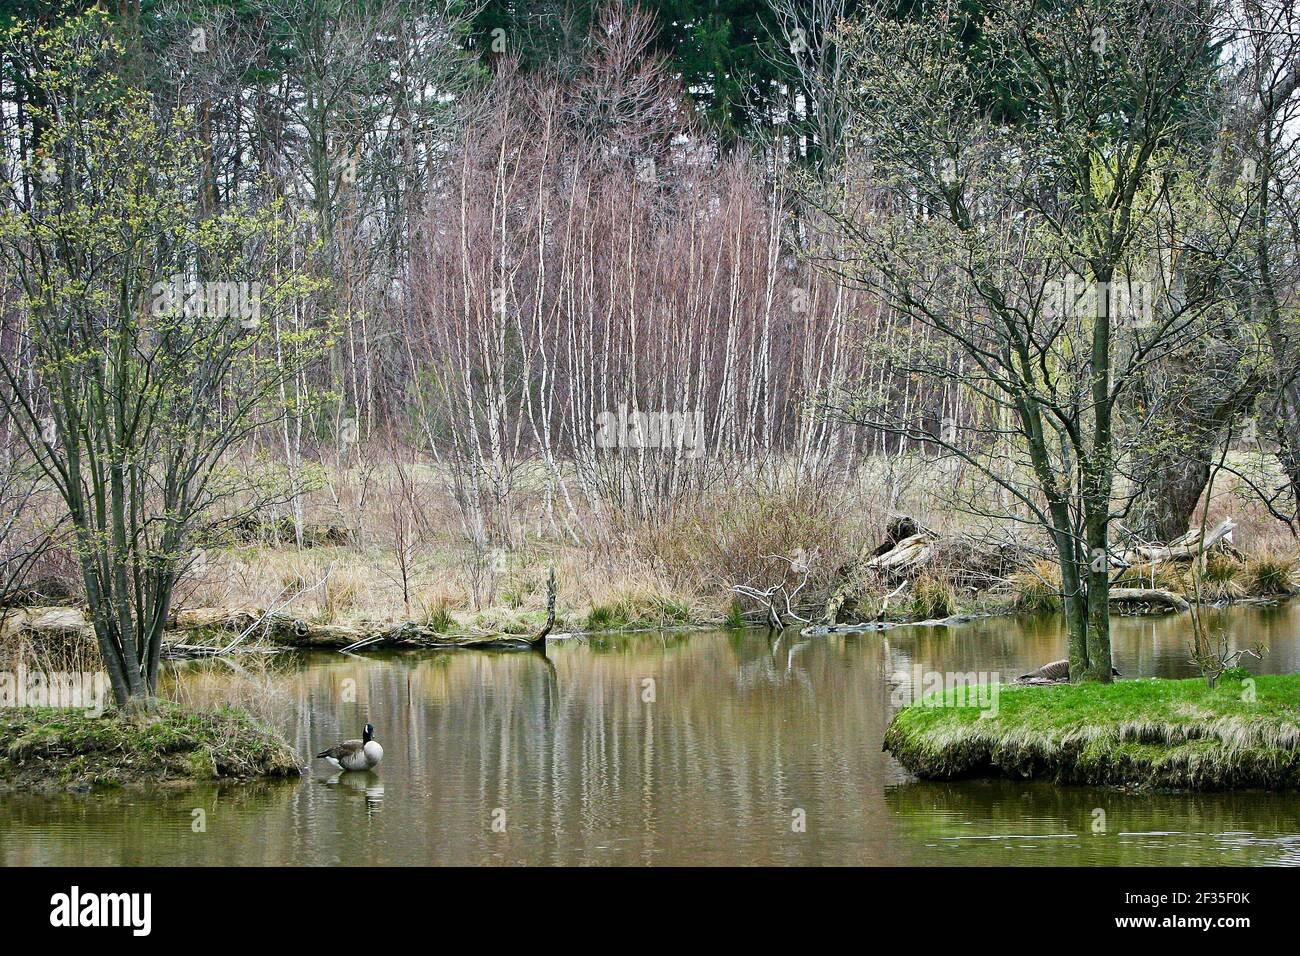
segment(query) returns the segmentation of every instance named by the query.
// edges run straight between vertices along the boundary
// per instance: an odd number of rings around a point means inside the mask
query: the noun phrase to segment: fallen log
[[[547,618],[542,628],[530,636],[493,632],[471,633],[447,633],[413,622],[366,622],[350,625],[316,623],[282,612],[268,612],[252,607],[183,609],[169,619],[163,650],[170,657],[219,656],[223,648],[192,643],[184,639],[198,632],[243,633],[251,628],[267,643],[280,648],[345,650],[356,645],[394,647],[510,649],[542,648],[554,626],[557,587],[553,571],[548,584]],[[52,635],[89,634],[91,629],[83,608],[56,607],[23,609],[9,613],[4,622],[4,634],[21,632]]]
[[[1155,588],[1110,588],[1109,593],[1109,601],[1113,603],[1128,602],[1161,605],[1177,611],[1190,611],[1190,605],[1182,596],[1167,590]]]
[[[1143,563],[1160,563],[1168,561],[1189,561],[1221,544],[1228,545],[1232,543],[1232,533],[1238,523],[1228,517],[1202,539],[1201,529],[1196,529],[1165,545],[1138,546],[1121,553],[1118,560],[1126,567]]]
[[[895,515],[887,523],[884,540],[874,547],[863,545],[855,559],[837,569],[841,582],[827,598],[823,614],[824,619],[830,624],[845,623],[856,619],[860,593],[867,582],[878,577],[886,565],[898,560],[897,552],[908,542],[913,542],[922,532],[918,523],[909,516]]]
[[[922,530],[914,519],[909,516],[901,515],[891,518],[887,524],[885,539],[874,549],[868,554],[859,556],[861,561],[879,557],[894,549],[903,540],[914,536]],[[841,569],[841,573],[847,573],[847,569]]]
[[[66,606],[30,607],[6,611],[3,616],[3,634],[7,636],[22,632],[39,633],[62,636],[74,635],[90,630],[82,608]]]
[[[898,542],[889,551],[865,561],[864,566],[871,569],[896,573],[901,570],[922,566],[928,562],[933,553],[934,538],[926,532],[919,532]]]
[[[459,648],[508,649],[541,648],[555,625],[555,584],[553,576],[548,588],[548,613],[543,628],[531,635],[517,635],[494,632],[470,633],[448,633],[414,622],[380,623],[362,622],[352,625],[314,623],[282,613],[259,614],[255,609],[194,609],[178,612],[170,628],[187,634],[200,629],[240,633],[255,625],[273,645],[288,648],[350,650],[362,647]]]

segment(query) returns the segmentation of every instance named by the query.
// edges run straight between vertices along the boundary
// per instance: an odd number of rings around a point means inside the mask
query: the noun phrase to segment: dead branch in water
[[[1109,602],[1114,603],[1139,603],[1157,605],[1161,605],[1180,612],[1190,610],[1190,604],[1181,596],[1170,591],[1157,588],[1112,588],[1109,592]]]
[[[808,555],[801,549],[797,549],[790,556],[773,554],[764,555],[763,558],[784,561],[788,566],[788,572],[782,574],[781,581],[764,589],[747,585],[733,584],[728,587],[731,592],[754,601],[764,610],[767,626],[774,630],[782,630],[790,620],[806,625],[810,621],[796,613],[793,608],[794,601],[808,583],[812,562],[817,554]],[[799,576],[798,582],[792,589],[787,587],[786,579],[789,572]]]
[[[298,598],[319,588],[326,584],[333,570],[333,564],[331,563],[320,580],[313,586],[302,588],[290,597],[280,601],[288,590],[288,586],[282,589],[276,600],[279,604],[274,604],[261,619],[255,621],[246,628],[233,640],[227,645],[216,652],[215,656],[223,656],[228,654],[244,641],[247,637],[253,633],[267,616],[272,615]]]

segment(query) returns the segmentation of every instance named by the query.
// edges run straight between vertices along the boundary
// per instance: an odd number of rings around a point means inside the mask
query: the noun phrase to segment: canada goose
[[[1065,681],[1069,679],[1069,659],[1051,662],[1040,667],[1036,671],[1020,675],[1019,680]],[[1112,673],[1114,677],[1122,676],[1116,668],[1112,667]]]
[[[371,769],[380,763],[384,754],[382,746],[373,739],[374,729],[368,722],[364,727],[362,739],[349,740],[316,755],[337,768],[348,771],[365,771]]]

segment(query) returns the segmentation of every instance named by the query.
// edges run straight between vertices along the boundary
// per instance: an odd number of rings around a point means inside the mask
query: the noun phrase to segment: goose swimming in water
[[[372,724],[368,723],[364,727],[362,739],[348,740],[315,756],[324,759],[336,768],[348,771],[363,771],[371,769],[380,763],[384,754],[382,746],[373,739],[374,729]]]

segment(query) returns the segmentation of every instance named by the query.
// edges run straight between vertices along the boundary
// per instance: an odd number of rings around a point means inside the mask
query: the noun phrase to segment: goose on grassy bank
[[[1069,659],[1064,659],[1048,663],[1032,672],[1020,675],[1017,680],[1023,682],[1065,682],[1069,680]],[[1117,677],[1122,676],[1116,668],[1112,667],[1112,676]]]
[[[320,759],[324,759],[336,768],[348,771],[363,771],[371,769],[380,763],[384,754],[382,746],[373,739],[374,729],[372,724],[368,723],[364,727],[362,739],[348,740],[316,755]]]

